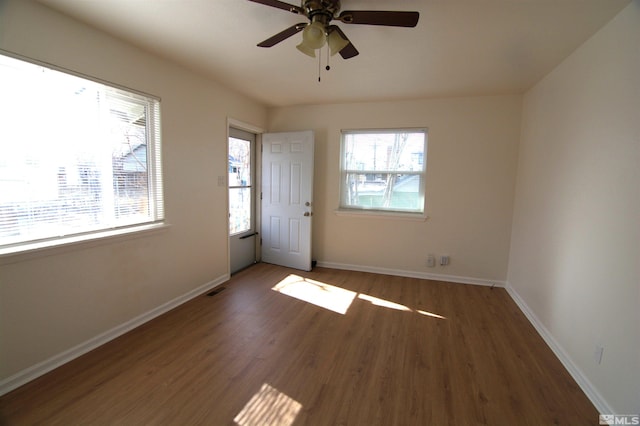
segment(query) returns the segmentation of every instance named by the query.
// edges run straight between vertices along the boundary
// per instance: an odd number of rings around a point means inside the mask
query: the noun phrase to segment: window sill
[[[47,256],[64,253],[71,250],[83,249],[117,241],[131,239],[156,233],[168,229],[171,225],[164,223],[157,223],[134,226],[120,229],[102,231],[84,235],[76,235],[53,240],[41,241],[31,243],[27,243],[12,247],[0,248],[0,264],[15,263],[39,257]]]
[[[351,216],[378,219],[384,219],[399,220],[420,222],[424,222],[428,220],[429,216],[425,214],[417,213],[387,212],[379,211],[348,209],[338,209],[333,212],[338,216]]]

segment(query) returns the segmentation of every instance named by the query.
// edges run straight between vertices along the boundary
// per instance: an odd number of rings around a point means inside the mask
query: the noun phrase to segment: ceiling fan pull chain
[[[325,68],[328,72],[331,68],[330,67],[330,49],[327,42],[327,64]]]
[[[319,54],[318,57],[318,82],[321,82],[321,54]]]

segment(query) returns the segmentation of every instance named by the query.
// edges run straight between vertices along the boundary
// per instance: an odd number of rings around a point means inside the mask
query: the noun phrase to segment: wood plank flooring
[[[597,425],[599,414],[503,289],[319,268],[307,273],[261,263],[236,275],[214,297],[201,296],[111,342],[0,398],[0,422],[7,425],[200,425],[262,425],[267,424],[326,425]],[[342,297],[344,314],[316,305]],[[311,297],[311,303],[287,294]],[[271,289],[280,284],[282,293]]]

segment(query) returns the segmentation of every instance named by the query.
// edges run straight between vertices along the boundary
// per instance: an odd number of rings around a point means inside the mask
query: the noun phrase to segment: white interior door
[[[311,247],[313,194],[313,170],[314,136],[312,131],[262,134],[262,261],[307,271],[312,269]]]

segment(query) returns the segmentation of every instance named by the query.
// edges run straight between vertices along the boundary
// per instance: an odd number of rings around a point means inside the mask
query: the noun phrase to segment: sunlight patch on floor
[[[359,299],[367,301],[374,305],[402,311],[411,311],[413,310],[404,305],[399,304],[386,300],[360,293],[358,296]]]
[[[269,385],[265,383],[261,388],[248,402],[240,412],[234,419],[235,423],[240,426],[257,426],[270,425],[289,426],[293,424],[297,415],[303,406],[300,403]]]
[[[422,315],[440,319],[447,319],[446,317],[433,313],[421,310],[416,310],[417,313]]]
[[[302,277],[294,274],[290,274],[271,289],[275,291],[335,312],[345,315],[351,305],[356,297],[361,300],[369,302],[373,305],[400,311],[413,312],[433,318],[442,319],[447,319],[446,317],[433,313],[421,310],[415,310],[404,305],[362,293],[358,293],[325,283]]]
[[[271,289],[281,293],[318,306],[345,315],[357,293],[324,283],[301,277],[297,275],[291,274]]]

